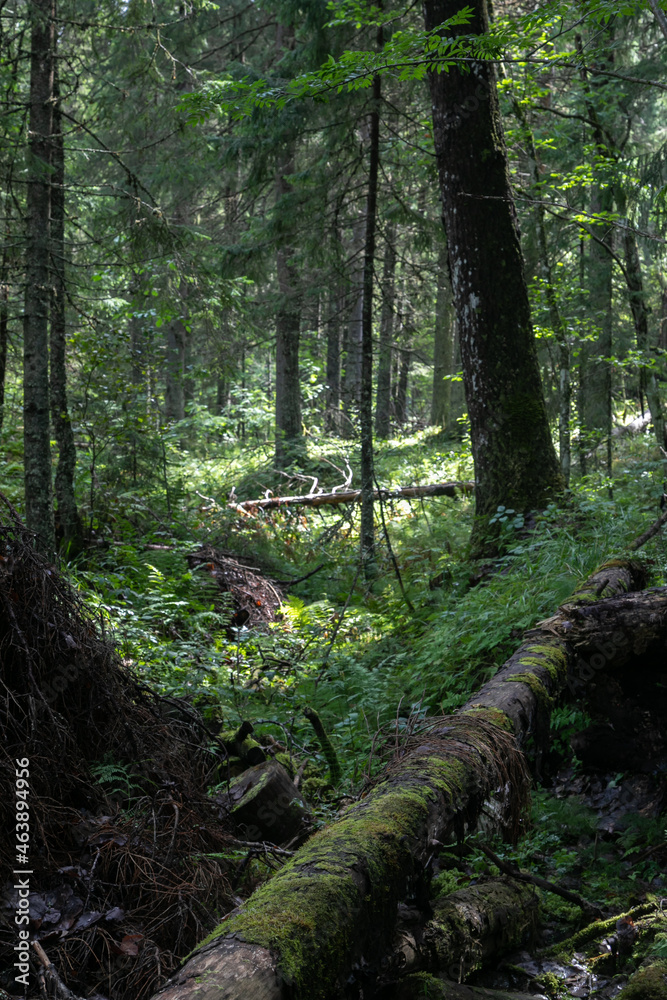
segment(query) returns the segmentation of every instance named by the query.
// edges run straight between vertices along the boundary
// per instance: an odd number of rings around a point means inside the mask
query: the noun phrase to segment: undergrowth
[[[225,503],[230,492],[236,500],[261,495],[265,491],[306,492],[316,477],[320,486],[335,485],[353,464],[338,442],[324,442],[310,450],[311,476],[275,477],[260,447],[242,457],[232,449],[224,461],[171,452],[169,490],[173,517],[169,520],[157,497],[142,500],[142,517],[132,495],[115,496],[114,516],[97,529],[106,542],[71,568],[71,575],[114,636],[126,664],[163,693],[195,702],[214,726],[232,726],[245,719],[326,764],[302,708],[311,704],[320,714],[340,756],[345,787],[354,786],[363,775],[376,729],[415,713],[452,712],[511,655],[525,629],[551,614],[603,559],[622,553],[627,543],[653,520],[662,487],[662,469],[647,438],[625,440],[614,470],[613,497],[602,473],[575,482],[564,504],[551,504],[531,525],[501,509],[503,555],[491,566],[471,564],[467,551],[473,504],[467,498],[385,502],[383,512],[391,546],[415,613],[406,607],[378,517],[377,545],[380,574],[372,588],[365,585],[357,573],[358,508],[294,508],[243,516]],[[231,611],[206,575],[188,568],[186,556],[204,542],[246,558],[274,579],[289,581],[320,567],[314,575],[290,588],[277,621],[255,629],[231,627]],[[378,447],[377,476],[384,487],[470,477],[472,470],[468,445],[421,434]],[[667,560],[661,538],[647,545],[658,583]]]

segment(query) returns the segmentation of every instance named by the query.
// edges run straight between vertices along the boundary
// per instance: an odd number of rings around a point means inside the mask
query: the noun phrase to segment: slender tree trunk
[[[644,293],[641,264],[635,235],[628,220],[625,220],[624,241],[626,279],[635,328],[638,351],[645,357],[648,357],[649,349],[648,313]],[[658,446],[662,448],[666,447],[664,414],[662,408],[657,380],[654,371],[647,366],[641,369],[641,383],[645,392]]]
[[[588,258],[587,277],[589,296],[589,314],[598,331],[597,339],[593,342],[584,342],[581,346],[580,380],[581,384],[580,445],[584,453],[589,452],[602,441],[606,441],[606,459],[607,473],[611,477],[612,465],[612,372],[609,360],[612,352],[612,277],[613,225],[604,217],[613,210],[613,192],[611,186],[597,183],[592,186],[590,194],[590,212],[593,217],[602,217],[591,226],[591,238]],[[599,122],[593,96],[594,85],[590,87],[581,36],[577,35],[575,41],[581,67],[580,73],[584,90],[588,118],[593,122],[593,136],[599,155],[609,155],[609,141]],[[614,63],[610,52],[608,63]],[[601,85],[607,82],[602,78]]]
[[[401,348],[400,353],[400,360],[394,405],[394,410],[396,422],[399,427],[404,427],[407,421],[408,383],[412,357],[411,337],[406,343],[405,347]]]
[[[609,361],[612,351],[612,225],[604,221],[592,227],[594,236],[590,245],[588,261],[588,279],[590,316],[598,331],[595,342],[583,342],[581,349],[585,357],[585,369],[586,374],[582,429],[588,452],[602,441],[606,441],[606,455],[607,473],[611,474],[611,458],[612,394],[611,367]],[[591,192],[590,211],[593,216],[611,212],[613,208],[613,198],[610,190],[595,186]]]
[[[390,426],[391,375],[392,359],[392,344],[394,321],[396,249],[396,228],[394,223],[388,223],[386,234],[382,284],[382,303],[378,360],[375,423],[375,434],[380,439],[389,438]]]
[[[339,433],[340,429],[340,317],[339,308],[339,296],[334,292],[329,299],[329,317],[326,327],[327,343],[326,378],[327,382],[325,423],[325,430],[329,433]]]
[[[515,112],[521,125],[529,161],[535,206],[535,215],[539,261],[545,288],[551,326],[558,345],[559,369],[559,450],[561,471],[565,485],[569,486],[571,463],[570,417],[571,397],[570,354],[567,331],[560,312],[550,263],[546,233],[545,214],[539,180],[538,160],[532,132],[524,110],[519,101],[515,99],[513,103]]]
[[[495,551],[494,541],[489,537],[489,519],[501,503],[524,512],[539,507],[559,493],[564,484],[550,434],[533,332],[513,197],[508,173],[493,62],[468,62],[465,73],[454,67],[447,72],[429,74],[433,112],[435,149],[439,172],[454,298],[457,314],[476,479],[476,517],[472,539],[472,552]],[[434,30],[461,9],[456,0],[424,0],[426,30]],[[463,27],[447,28],[447,34],[484,34],[488,29],[488,10],[485,0],[472,4],[472,20]]]
[[[76,450],[67,397],[66,338],[66,279],[65,218],[65,173],[64,144],[57,63],[54,72],[53,132],[51,151],[51,251],[52,273],[50,348],[50,399],[51,417],[58,450],[58,461],[55,477],[55,491],[61,548],[71,558],[83,547],[83,528],[76,501],[74,483],[76,467]]]
[[[454,333],[455,319],[452,298],[452,292],[447,269],[447,248],[444,242],[440,247],[438,258],[438,270],[434,341],[434,365],[430,423],[445,430],[449,424],[451,400],[451,380],[445,377],[452,375],[454,370]]]
[[[28,528],[35,533],[37,547],[45,553],[51,553],[56,549],[52,502],[49,411],[48,319],[50,292],[49,281],[50,149],[52,125],[54,20],[55,14],[54,0],[34,0],[29,8],[31,32],[28,162],[26,204],[27,214],[24,334],[24,450],[26,521]]]
[[[374,77],[372,90],[373,102],[369,126],[369,174],[366,207],[365,243],[364,248],[360,404],[361,457],[361,486],[362,498],[360,534],[361,556],[366,578],[370,580],[377,572],[375,560],[373,423],[373,346],[372,342],[373,326],[373,297],[377,204],[379,164],[379,109],[381,97],[381,76]]]
[[[288,236],[277,249],[277,274],[279,289],[279,302],[276,314],[276,373],[275,420],[276,424],[275,463],[278,468],[284,468],[302,457],[304,449],[301,408],[301,395],[299,357],[302,298],[299,278],[292,246]],[[294,172],[294,149],[288,148],[279,161],[276,178],[276,193],[277,211],[287,212],[286,203],[293,188],[286,178]],[[279,48],[282,43],[279,31]]]
[[[186,332],[183,320],[179,315],[168,322],[166,329],[165,401],[165,417],[167,421],[181,421],[185,415],[184,380],[186,343]]]
[[[345,404],[347,413],[350,418],[360,404],[361,388],[361,363],[363,331],[364,285],[364,254],[366,239],[366,209],[357,220],[353,229],[353,241],[352,248],[354,259],[352,274],[352,287],[353,303],[347,328],[347,344],[345,360]]]
[[[5,238],[3,242],[2,257],[0,263],[0,431],[2,430],[4,419],[5,391],[8,341],[9,299],[9,272],[8,245],[10,229],[9,223],[10,215],[10,199],[8,191],[4,200],[5,226]]]

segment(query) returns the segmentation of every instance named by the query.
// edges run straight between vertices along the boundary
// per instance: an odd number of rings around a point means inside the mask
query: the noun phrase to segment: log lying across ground
[[[266,510],[289,506],[302,506],[313,507],[357,503],[361,502],[362,490],[343,489],[339,492],[323,492],[294,496],[268,497],[238,502],[229,501],[228,506],[242,513],[246,513],[253,510]],[[474,483],[470,481],[455,481],[421,486],[374,490],[375,500],[415,499],[444,496],[453,497],[460,493],[468,495],[474,491]]]
[[[288,863],[217,928],[159,994],[163,1000],[329,1000],[338,996],[356,961],[368,968],[391,952],[399,902],[419,884],[426,862],[438,845],[473,828],[483,812],[495,816],[495,825],[516,834],[529,783],[523,750],[539,751],[547,745],[551,708],[559,694],[586,669],[594,673],[601,657],[603,665],[667,633],[667,599],[663,590],[620,596],[645,584],[641,563],[612,561],[593,574],[557,615],[528,632],[518,650],[457,716],[432,720],[403,746],[363,799],[352,805],[342,817],[313,836]],[[448,952],[442,922],[432,949],[441,968],[460,960],[462,925]],[[605,598],[613,598],[614,613],[607,616]],[[478,909],[488,913],[488,904],[478,901]]]

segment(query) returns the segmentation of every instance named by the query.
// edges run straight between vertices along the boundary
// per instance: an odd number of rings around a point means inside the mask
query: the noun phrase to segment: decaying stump
[[[547,746],[551,707],[576,672],[579,662],[595,648],[595,630],[587,606],[599,599],[620,595],[644,585],[643,571],[638,563],[613,561],[593,575],[560,613],[529,632],[518,650],[457,716],[432,721],[403,748],[365,797],[312,839],[267,883],[217,929],[161,992],[163,1000],[220,1000],[264,1000],[288,997],[321,1000],[336,997],[355,960],[376,961],[389,950],[398,904],[411,884],[414,888],[434,847],[474,826],[492,795],[497,826],[516,829],[527,780],[522,748],[539,751]],[[662,609],[663,594],[656,591],[645,606],[646,614],[633,617],[635,650],[644,630],[653,638],[663,627],[652,620],[651,599]],[[444,947],[437,959],[447,966],[460,958],[460,945],[449,955]],[[626,607],[638,608],[640,601],[632,594]],[[597,623],[606,621],[602,610]]]
[[[231,782],[228,789],[224,790],[218,798],[242,839],[249,841],[267,840],[276,845],[284,844],[307,831],[311,818],[305,803],[286,770],[278,761],[267,761],[249,768]]]

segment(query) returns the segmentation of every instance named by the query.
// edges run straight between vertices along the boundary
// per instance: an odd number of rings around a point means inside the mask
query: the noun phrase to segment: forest
[[[0,1000],[574,1000],[667,1000],[667,102],[667,6],[662,0],[413,2],[392,6],[385,0],[0,0]]]

